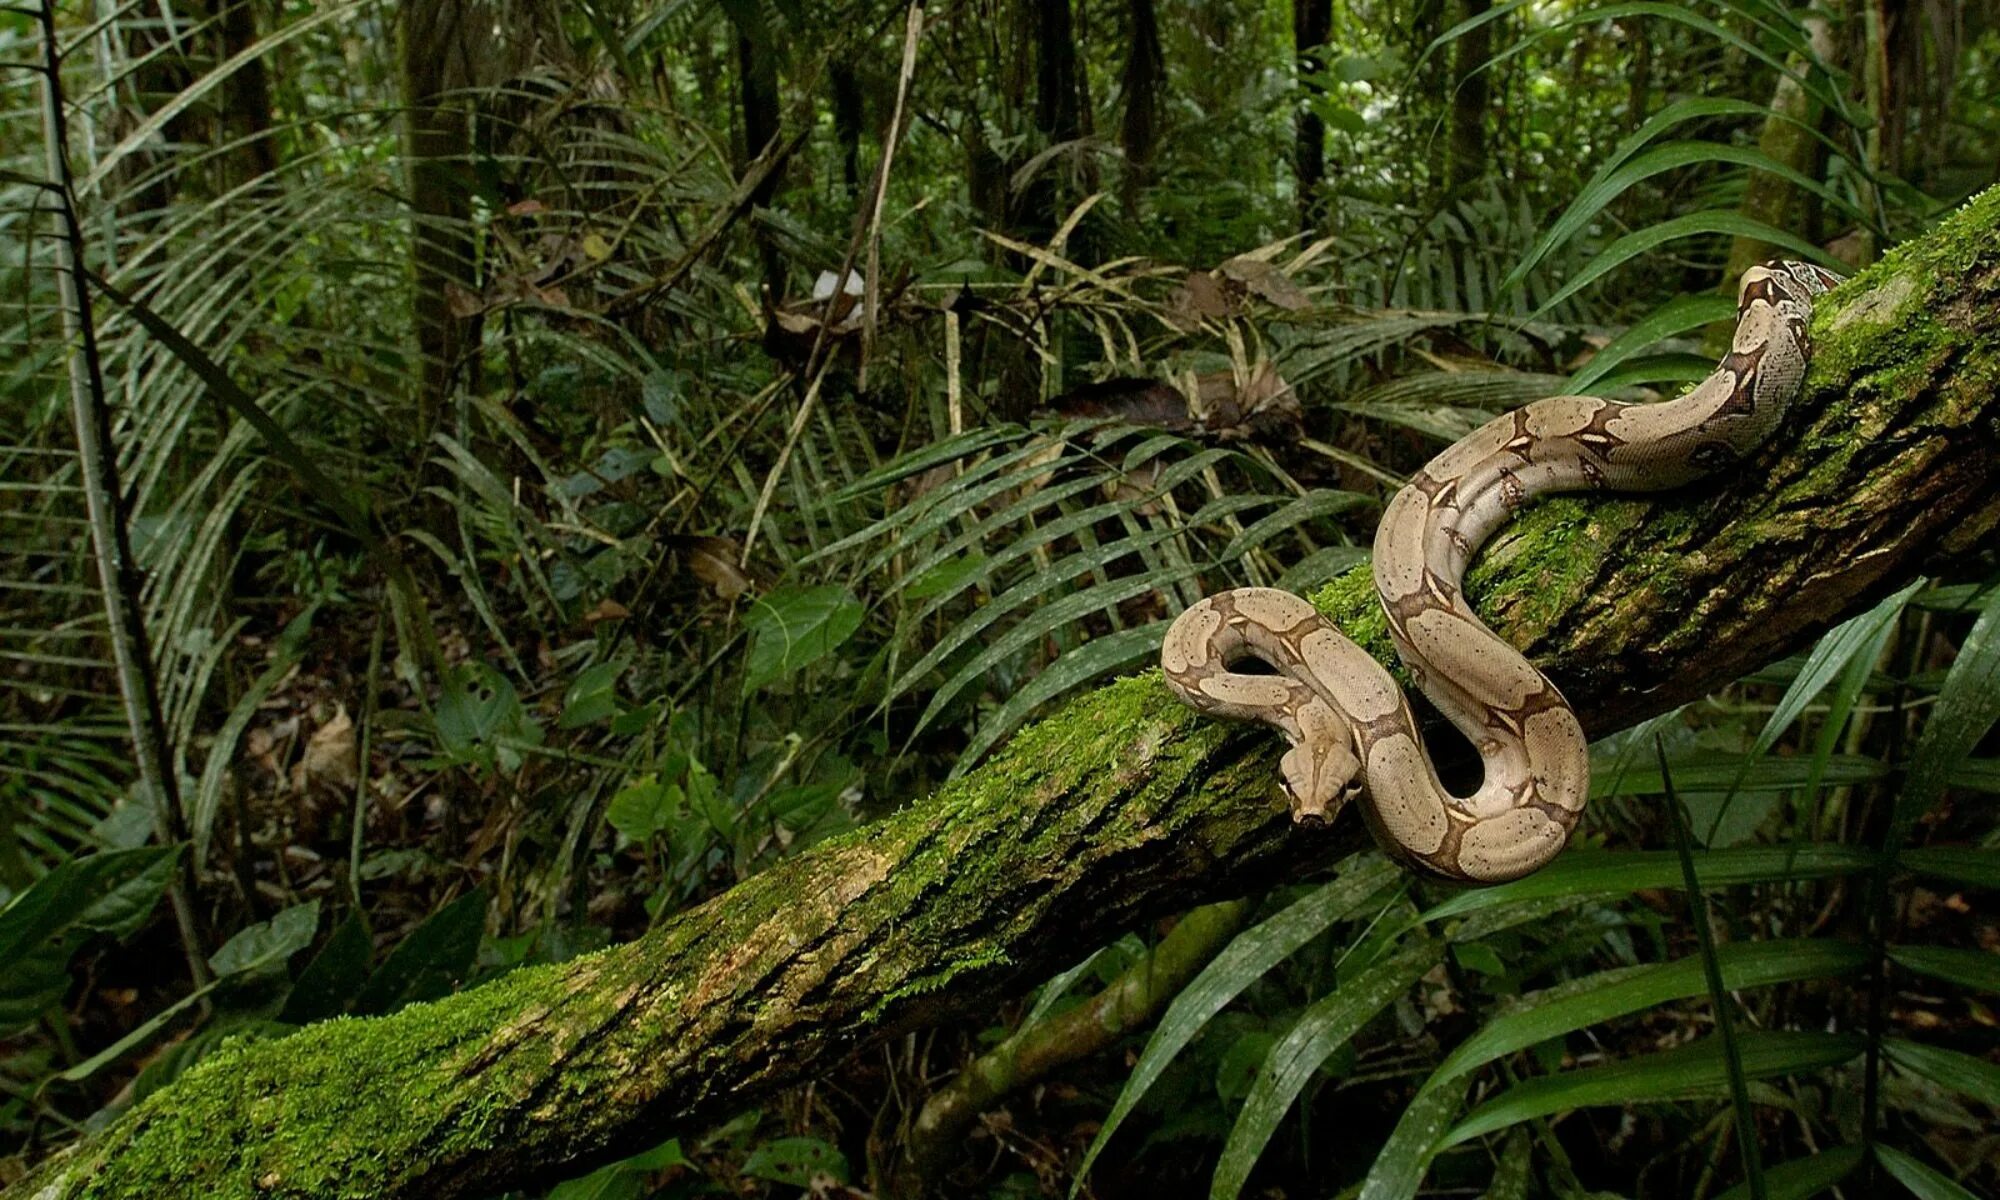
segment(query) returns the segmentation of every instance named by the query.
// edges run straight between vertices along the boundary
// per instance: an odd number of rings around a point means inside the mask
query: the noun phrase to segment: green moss
[[[960,976],[980,971],[1005,967],[1013,963],[1011,957],[997,948],[989,947],[971,956],[950,962],[938,970],[927,972],[886,994],[866,1010],[861,1020],[868,1024],[877,1023],[883,1015],[905,1000],[943,989]]]

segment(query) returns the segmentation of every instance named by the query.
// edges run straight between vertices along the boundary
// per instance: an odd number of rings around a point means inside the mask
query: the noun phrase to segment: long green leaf
[[[1610,1019],[1704,993],[1707,989],[1703,961],[1697,956],[1662,963],[1606,971],[1525,996],[1509,1011],[1495,1018],[1467,1039],[1434,1072],[1425,1087],[1438,1086],[1504,1056]],[[1845,943],[1810,939],[1782,939],[1769,941],[1732,943],[1718,947],[1716,956],[1725,987],[1741,989],[1806,979],[1827,978],[1859,969],[1869,960],[1865,948]]]
[[[1878,1143],[1873,1150],[1885,1171],[1901,1183],[1919,1200],[1978,1200],[1974,1193],[1930,1166],[1892,1147]]]
[[[1888,957],[1905,968],[1919,974],[2000,996],[2000,955],[1989,951],[1941,947],[1895,946],[1888,949]]]
[[[1956,771],[2000,717],[2000,589],[1996,589],[1986,600],[1945,679],[1919,737],[1904,785],[1896,800],[1888,844],[1900,848],[1917,822],[1935,807]]]
[[[1642,889],[1679,889],[1683,882],[1677,854],[1671,851],[1589,851],[1567,852],[1533,875],[1499,886],[1461,892],[1424,913],[1422,920],[1432,922],[1519,902],[1569,896],[1629,894]],[[1754,846],[1699,851],[1693,855],[1697,879],[1704,888],[1837,877],[1871,870],[1879,857],[1864,848],[1831,844],[1800,844],[1787,846]]]
[[[1651,116],[1617,146],[1579,191],[1579,196],[1600,187],[1611,174],[1661,134],[1674,126],[1697,120],[1710,121],[1726,117],[1767,117],[1769,109],[1749,101],[1723,97],[1695,97],[1677,100]],[[1560,219],[1548,227],[1502,282],[1499,289],[1503,294],[1519,286],[1554,248],[1580,231],[1582,221],[1566,223]]]
[[[1663,340],[1732,317],[1737,307],[1729,298],[1714,294],[1678,295],[1626,329],[1590,358],[1589,362],[1567,381],[1563,391],[1585,395],[1592,386],[1610,375],[1614,369]]]
[[[1982,1058],[1952,1050],[1896,1038],[1886,1038],[1882,1048],[1889,1061],[1903,1070],[1941,1087],[1966,1095],[1995,1108],[2000,1108],[2000,1067]]]
[[[1216,1166],[1210,1192],[1212,1200],[1236,1200],[1256,1161],[1303,1089],[1328,1058],[1443,959],[1444,942],[1417,938],[1354,976],[1305,1009],[1289,1032],[1271,1048],[1235,1121]]]
[[[1168,623],[1155,622],[1135,628],[1117,631],[1096,638],[1064,653],[1006,699],[1004,704],[981,720],[977,734],[972,738],[952,770],[956,775],[977,763],[994,744],[1011,733],[1041,705],[1079,685],[1143,659],[1148,661],[1157,654]]]
[[[1679,239],[1707,235],[1724,235],[1753,238],[1787,250],[1806,260],[1838,267],[1839,263],[1818,247],[1795,234],[1732,211],[1705,211],[1671,219],[1621,237],[1602,250],[1589,264],[1540,305],[1534,315],[1539,316],[1596,282],[1601,277],[1640,255]]]
[[[1885,598],[1870,610],[1841,624],[1821,638],[1770,715],[1749,753],[1753,756],[1763,755],[1833,680],[1859,658],[1872,665],[1911,598],[1928,582],[1920,577],[1901,590]]]
[[[1318,888],[1275,915],[1240,934],[1170,1003],[1080,1164],[1070,1194],[1075,1197],[1088,1178],[1090,1167],[1114,1134],[1173,1061],[1216,1014],[1278,964],[1338,922],[1351,918],[1364,904],[1402,876],[1399,868],[1377,854],[1354,858],[1336,879]]]
[[[2000,889],[2000,850],[1966,847],[1937,847],[1905,850],[1898,856],[1898,865],[1916,873],[1990,889]]]
[[[1795,1160],[1770,1168],[1765,1173],[1768,1200],[1806,1200],[1834,1186],[1861,1164],[1865,1155],[1861,1147],[1837,1147],[1803,1159]],[[1717,1195],[1714,1200],[1752,1200],[1748,1184],[1733,1187]]]
[[[1414,1200],[1432,1161],[1438,1140],[1464,1103],[1465,1085],[1461,1082],[1433,1088],[1427,1087],[1409,1102],[1376,1157],[1357,1200]]]
[[[1727,1062],[1718,1038],[1710,1037],[1675,1048],[1606,1065],[1570,1071],[1520,1082],[1479,1106],[1445,1136],[1440,1149],[1486,1135],[1515,1124],[1577,1108],[1659,1102],[1723,1094],[1728,1085]],[[1739,1040],[1745,1078],[1760,1079],[1821,1069],[1850,1061],[1862,1053],[1866,1042],[1857,1035],[1765,1031],[1747,1033]]]

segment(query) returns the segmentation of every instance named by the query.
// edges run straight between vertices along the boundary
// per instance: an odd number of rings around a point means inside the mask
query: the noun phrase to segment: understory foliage
[[[2000,8],[1941,0],[1660,4],[1447,0],[937,0],[588,0],[164,0],[56,6],[60,132],[37,6],[0,11],[0,221],[8,244],[0,341],[0,1183],[122,1112],[232,1037],[273,1038],[330,1016],[376,1014],[621,940],[975,765],[1062,697],[1152,664],[1168,620],[1206,592],[1251,582],[1310,592],[1364,559],[1380,506],[1415,466],[1495,413],[1561,391],[1655,399],[1706,373],[1734,310],[1725,265],[1784,252],[1850,270],[1994,181],[2000,131]],[[549,1197],[966,1195],[1627,1196],[1983,1195],[2000,1189],[2000,823],[2000,590],[1992,555],[1951,563],[1727,690],[1594,746],[1594,804],[1569,855],[1518,885],[1454,893],[1363,855],[1215,914],[1158,1021],[997,1101],[940,1153],[916,1132],[925,1102],[979,1055],[1150,967],[1168,928],[1137,930],[977,1028],[931,1032],[717,1129],[663,1130],[659,1149],[549,1190]],[[71,404],[89,361],[103,393],[166,761],[160,787],[138,775],[101,602]],[[65,333],[58,282],[71,217],[94,316],[90,346]]]

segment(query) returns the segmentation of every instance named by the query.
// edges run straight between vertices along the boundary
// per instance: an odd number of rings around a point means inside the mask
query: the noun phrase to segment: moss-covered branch
[[[1149,674],[1107,686],[1018,736],[1007,755],[894,816],[817,847],[627,945],[556,967],[522,970],[482,988],[380,1019],[328,1021],[282,1040],[227,1048],[7,1194],[9,1198],[474,1197],[562,1174],[696,1127],[898,1032],[972,1013],[1138,922],[1246,890],[1347,851],[1360,833],[1293,829],[1273,785],[1275,747],[1259,732],[1193,718]],[[1783,652],[1929,563],[1990,539],[2000,509],[2000,195],[1994,191],[1834,296],[1814,325],[1820,350],[1799,415],[1764,456],[1724,482],[1656,502],[1566,498],[1538,506],[1481,559],[1474,588],[1497,627],[1547,665],[1598,733],[1694,697]],[[1382,623],[1358,573],[1329,586],[1316,600],[1352,631],[1379,647]]]

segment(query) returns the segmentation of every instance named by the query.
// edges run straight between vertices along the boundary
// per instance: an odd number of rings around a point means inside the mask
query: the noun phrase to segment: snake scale
[[[1295,820],[1323,823],[1358,797],[1371,832],[1388,852],[1414,869],[1462,883],[1494,883],[1530,874],[1558,855],[1582,812],[1589,789],[1587,742],[1577,715],[1550,680],[1478,618],[1460,590],[1464,569],[1486,538],[1534,496],[1574,490],[1656,491],[1680,486],[1740,460],[1772,431],[1800,388],[1811,351],[1808,326],[1813,301],[1840,278],[1813,265],[1781,260],[1747,271],[1741,279],[1731,349],[1711,375],[1677,400],[1634,405],[1578,395],[1544,398],[1487,423],[1431,460],[1390,501],[1373,544],[1373,579],[1398,653],[1418,687],[1473,743],[1482,758],[1483,781],[1470,796],[1455,797],[1439,782],[1406,698],[1387,670],[1298,596],[1272,588],[1241,588],[1209,596],[1182,613],[1164,638],[1160,662],[1171,690],[1201,713],[1274,725],[1291,744],[1279,767]],[[1262,660],[1275,674],[1237,671],[1249,659]]]

